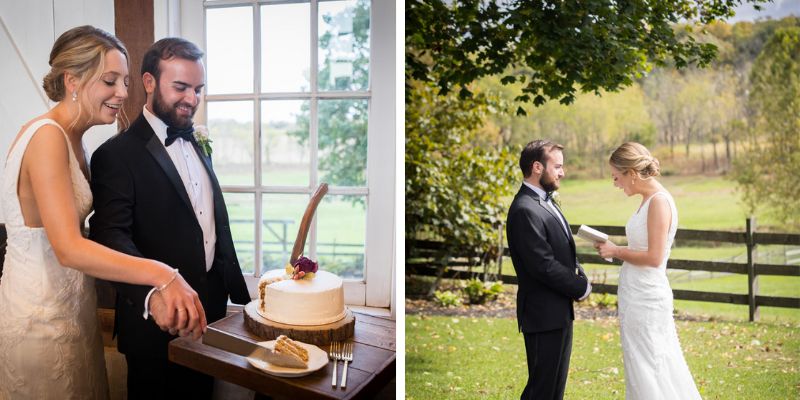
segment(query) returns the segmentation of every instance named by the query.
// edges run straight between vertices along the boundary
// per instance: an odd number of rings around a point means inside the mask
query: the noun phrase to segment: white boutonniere
[[[213,141],[209,137],[209,133],[207,127],[203,125],[195,126],[194,133],[194,137],[201,150],[205,156],[210,157],[212,150],[211,144]]]
[[[560,196],[559,192],[555,191],[554,191],[551,196],[551,201],[555,204],[556,204],[559,209],[561,209],[561,205]]]

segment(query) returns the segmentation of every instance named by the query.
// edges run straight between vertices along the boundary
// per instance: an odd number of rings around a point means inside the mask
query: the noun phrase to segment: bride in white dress
[[[159,324],[164,330],[168,326],[197,335],[205,326],[204,314],[197,295],[176,271],[161,262],[124,255],[82,237],[82,228],[92,206],[86,155],[81,139],[88,127],[115,122],[122,101],[127,98],[128,70],[127,51],[118,39],[102,30],[85,26],[66,31],[55,43],[50,58],[51,71],[44,80],[45,92],[58,105],[24,126],[13,142],[6,161],[0,194],[8,239],[0,290],[0,399],[106,399],[108,392],[102,341],[97,322],[94,277],[161,288],[156,296],[170,312],[168,317]],[[182,308],[192,317],[180,316]]]
[[[630,142],[624,144],[614,151],[610,159],[613,180],[615,186],[622,189],[627,196],[642,195],[642,201],[639,208],[630,218],[626,225],[627,247],[617,246],[610,242],[595,245],[602,258],[612,257],[624,261],[619,275],[618,298],[618,309],[626,385],[626,400],[683,400],[700,399],[699,393],[683,356],[673,318],[673,296],[666,273],[666,267],[678,224],[678,214],[672,197],[654,177],[659,175],[659,163],[642,144]]]

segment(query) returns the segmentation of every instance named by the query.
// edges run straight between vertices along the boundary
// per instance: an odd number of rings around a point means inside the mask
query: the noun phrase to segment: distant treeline
[[[519,85],[502,85],[500,75],[484,78],[474,84],[474,91],[490,100],[495,106],[495,112],[487,113],[481,132],[481,140],[494,146],[521,145],[535,138],[549,138],[565,145],[572,171],[579,175],[596,178],[607,173],[606,160],[611,151],[619,144],[629,140],[638,141],[650,147],[662,161],[664,172],[670,174],[725,173],[730,171],[738,155],[750,150],[749,141],[767,133],[757,131],[758,104],[751,99],[753,69],[757,58],[776,57],[780,54],[763,54],[767,43],[778,30],[800,27],[800,18],[788,17],[783,19],[731,24],[716,22],[694,32],[682,32],[700,42],[715,44],[717,48],[717,58],[705,68],[694,67],[677,69],[670,65],[655,68],[629,86],[617,92],[580,93],[572,105],[566,106],[552,100],[539,107],[524,105],[527,116],[518,116],[513,111],[519,106],[513,100],[519,91]],[[779,46],[766,51],[780,52]],[[799,55],[789,55],[796,61]]]

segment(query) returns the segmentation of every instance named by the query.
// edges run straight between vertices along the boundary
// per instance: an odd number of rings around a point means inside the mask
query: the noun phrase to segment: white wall
[[[23,1],[1,0],[0,5],[0,96],[0,159],[0,173],[4,172],[4,162],[10,145],[22,125],[31,119],[45,112],[55,104],[47,99],[41,86],[42,79],[49,70],[48,60],[52,45],[60,34],[73,27],[88,24],[114,33],[114,12],[113,1],[103,0],[29,0]],[[116,132],[116,125],[93,127],[84,137],[84,141],[90,152],[105,140]],[[0,214],[0,222],[5,220]]]

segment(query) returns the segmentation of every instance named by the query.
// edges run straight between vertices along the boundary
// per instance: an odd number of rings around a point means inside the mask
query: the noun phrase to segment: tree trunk
[[[700,147],[701,163],[701,172],[704,173],[706,172],[706,166],[704,154],[704,149],[702,143]]]
[[[670,160],[674,160],[674,134],[670,134],[670,141],[669,139],[670,145]]]
[[[726,159],[726,171],[731,165],[731,142],[730,137],[726,136],[725,139]]]
[[[688,160],[690,153],[690,136],[688,135],[686,136],[685,151],[685,155],[688,162]]]
[[[437,268],[436,276],[434,281],[429,288],[427,294],[426,292],[426,297],[430,298],[433,297],[435,292],[438,288],[441,283],[443,274],[447,267],[451,258],[449,255],[447,255],[442,257],[438,267]]]
[[[716,146],[717,142],[715,141],[713,142],[712,143],[713,147],[714,167],[715,171],[719,171],[719,167],[717,150]]]

